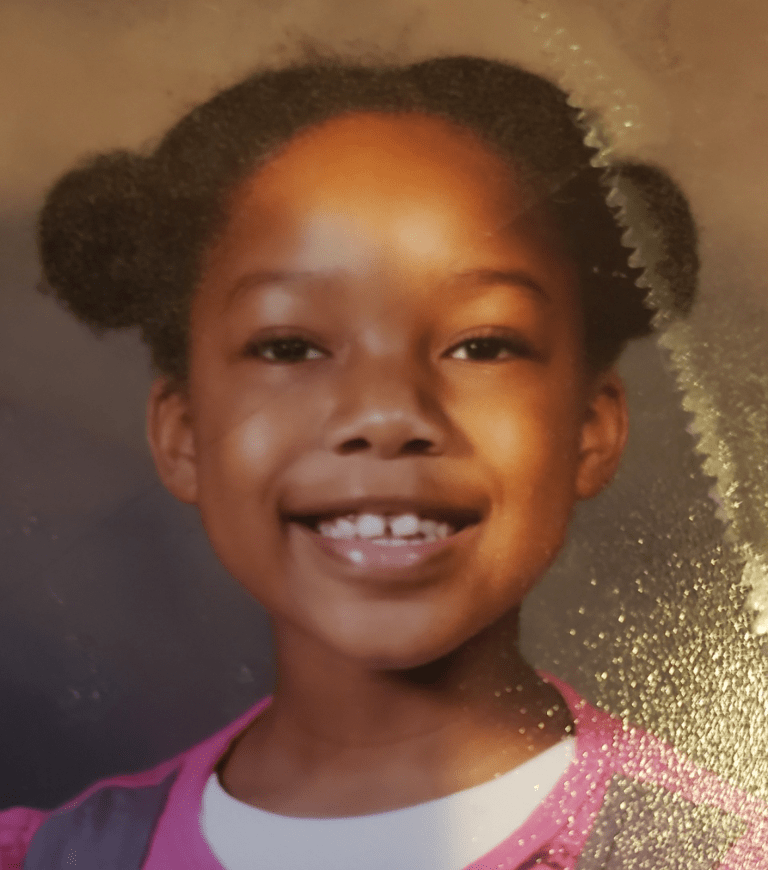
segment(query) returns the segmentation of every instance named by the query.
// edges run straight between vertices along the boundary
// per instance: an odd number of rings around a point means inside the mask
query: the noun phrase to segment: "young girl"
[[[3,868],[115,868],[454,870],[465,868],[729,868],[762,866],[768,826],[763,807],[649,736],[589,706],[567,686],[530,668],[517,651],[518,608],[561,548],[574,504],[604,488],[619,463],[628,428],[623,388],[613,366],[627,339],[647,333],[650,318],[606,196],[616,180],[643,194],[664,254],[655,268],[671,284],[680,313],[693,301],[697,264],[693,224],[684,199],[662,171],[638,164],[596,169],[575,111],[555,86],[515,67],[475,58],[442,58],[404,67],[318,63],[258,73],[189,113],[148,156],[109,153],[66,175],[49,196],[40,220],[41,255],[49,284],[78,318],[98,328],[140,325],[159,373],[148,402],[148,435],[159,476],[178,499],[197,505],[212,545],[227,568],[271,615],[278,669],[275,692],[221,732],[154,770],[105,780],[53,813],[18,808],[0,815]]]

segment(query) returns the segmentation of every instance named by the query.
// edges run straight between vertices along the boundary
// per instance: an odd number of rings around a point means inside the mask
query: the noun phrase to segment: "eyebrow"
[[[258,289],[270,284],[293,283],[303,280],[317,278],[321,273],[306,271],[265,270],[261,271],[250,272],[240,277],[227,292],[225,303],[228,307],[243,291]]]
[[[539,299],[550,303],[551,298],[542,285],[531,276],[526,270],[501,270],[480,268],[464,271],[454,276],[451,283],[463,289],[468,285],[475,286],[480,289],[493,285],[503,285],[526,290]]]
[[[466,291],[468,284],[479,289],[494,285],[503,285],[526,290],[539,299],[550,303],[551,298],[540,283],[524,270],[503,270],[481,268],[467,270],[456,274],[451,277],[449,284]],[[255,289],[271,284],[293,284],[301,281],[327,277],[326,273],[310,271],[265,270],[248,273],[237,280],[227,294],[226,305],[231,304],[238,295],[246,290]]]

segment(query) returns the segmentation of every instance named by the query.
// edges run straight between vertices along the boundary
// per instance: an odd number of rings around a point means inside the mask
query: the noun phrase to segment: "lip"
[[[293,521],[289,523],[291,533],[297,536],[299,545],[307,544],[331,563],[355,580],[377,584],[407,584],[426,580],[432,573],[427,569],[436,567],[450,557],[451,551],[464,548],[478,532],[481,523],[474,523],[445,538],[434,541],[407,541],[383,544],[364,538],[346,539],[326,537],[301,522]]]

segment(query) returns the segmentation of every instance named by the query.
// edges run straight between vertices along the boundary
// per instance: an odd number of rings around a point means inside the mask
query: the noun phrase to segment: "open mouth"
[[[480,521],[480,513],[470,510],[436,509],[429,508],[405,510],[401,508],[394,510],[336,511],[329,513],[290,517],[291,521],[297,522],[307,527],[324,538],[349,541],[362,541],[393,546],[420,543],[429,543],[443,540]]]
[[[284,516],[284,520],[300,534],[295,540],[301,548],[310,543],[345,568],[344,575],[367,582],[422,582],[423,572],[413,570],[436,565],[449,554],[463,553],[474,538],[473,529],[478,528],[483,518],[482,511],[441,504],[400,499],[370,498],[318,503],[293,510]]]

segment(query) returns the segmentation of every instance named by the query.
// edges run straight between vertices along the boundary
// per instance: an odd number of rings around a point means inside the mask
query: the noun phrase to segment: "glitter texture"
[[[689,455],[678,456],[678,482],[652,475],[633,481],[632,499],[642,492],[652,512],[627,510],[619,474],[618,490],[585,507],[577,519],[571,542],[549,577],[527,603],[527,616],[539,636],[555,619],[551,614],[553,599],[568,607],[573,656],[561,655],[524,631],[524,642],[532,660],[558,674],[614,713],[653,731],[703,765],[759,795],[768,796],[768,692],[763,635],[768,629],[768,561],[762,556],[768,545],[768,473],[768,414],[764,397],[768,384],[741,360],[746,382],[736,396],[727,389],[733,378],[719,377],[718,362],[727,373],[735,363],[713,358],[713,321],[696,312],[684,322],[672,318],[670,289],[655,269],[659,245],[636,192],[626,183],[611,190],[608,201],[619,207],[631,264],[645,268],[642,283],[654,308],[658,351],[668,374],[659,377],[648,371],[648,385],[640,384],[637,389],[679,390],[680,411],[652,423],[654,441],[641,445],[644,452],[667,448],[665,430],[678,426],[689,435]],[[589,127],[588,142],[599,150],[596,165],[609,166],[615,153],[606,130],[629,129],[642,133],[643,120],[620,86],[566,30],[555,11],[537,6],[537,28],[556,74]],[[697,862],[694,833],[684,863],[629,863],[621,867],[683,867],[714,866]],[[579,541],[579,527],[607,529],[603,543]],[[684,824],[685,812],[671,808],[674,825]],[[565,599],[558,591],[582,575]],[[621,528],[613,528],[617,513],[623,512]],[[592,861],[579,867],[615,866]],[[639,421],[647,439],[650,423]]]

